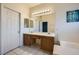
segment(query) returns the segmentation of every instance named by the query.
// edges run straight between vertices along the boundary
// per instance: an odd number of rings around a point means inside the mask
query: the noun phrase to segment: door
[[[47,32],[48,30],[48,22],[43,22],[42,25],[42,32]]]
[[[3,12],[2,19],[3,17],[1,24],[2,22],[1,27],[2,25],[1,30],[2,28],[1,32],[3,33],[1,33],[2,37],[1,35],[2,39],[1,37],[2,41],[2,51],[1,49],[2,54],[3,54],[19,46],[19,32],[18,34],[19,30],[19,13],[16,12],[12,10],[7,8],[3,8]]]

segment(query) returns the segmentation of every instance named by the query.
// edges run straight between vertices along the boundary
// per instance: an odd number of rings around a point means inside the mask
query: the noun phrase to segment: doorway
[[[42,32],[48,32],[48,22],[42,22]]]

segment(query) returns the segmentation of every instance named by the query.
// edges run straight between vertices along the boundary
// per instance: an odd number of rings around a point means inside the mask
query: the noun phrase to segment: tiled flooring
[[[49,54],[36,47],[30,47],[22,46],[24,47],[20,47],[13,50],[5,54],[6,55],[47,55]]]
[[[32,47],[22,46],[24,47],[20,47],[13,50],[5,54],[6,55],[50,55],[37,47],[31,46]],[[77,47],[69,47],[65,46],[67,47],[55,45],[54,48],[54,55],[79,55],[79,48]]]

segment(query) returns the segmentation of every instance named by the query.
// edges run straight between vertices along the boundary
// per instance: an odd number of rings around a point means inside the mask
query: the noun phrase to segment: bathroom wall
[[[0,30],[0,55],[1,53],[1,28]],[[0,4],[0,23],[1,21],[1,2]],[[1,22],[0,24],[0,29],[1,27]]]
[[[75,3],[67,4],[69,3],[65,4],[57,4],[55,5],[56,9],[55,7],[56,15],[56,30],[55,30],[58,34],[58,39],[61,41],[66,41],[70,42],[77,43],[79,44],[79,22],[75,22],[67,23],[66,20],[66,12],[69,11],[79,9],[79,4]]]

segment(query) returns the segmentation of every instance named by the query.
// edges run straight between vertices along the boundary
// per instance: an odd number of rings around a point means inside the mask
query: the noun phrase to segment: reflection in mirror
[[[24,21],[24,28],[29,28],[29,19],[25,18]]]
[[[33,28],[33,20],[30,20],[30,28]]]

